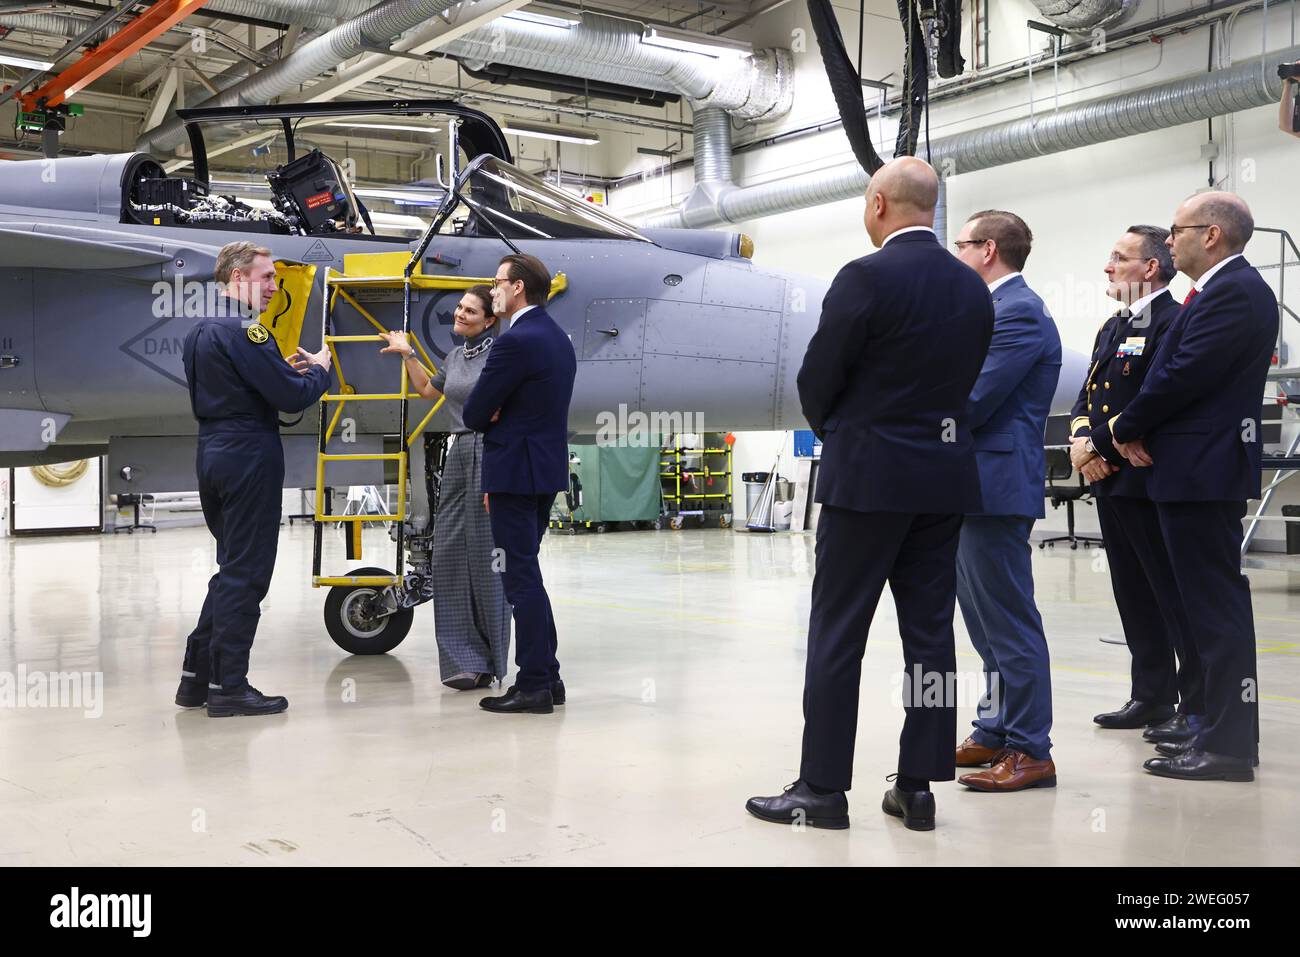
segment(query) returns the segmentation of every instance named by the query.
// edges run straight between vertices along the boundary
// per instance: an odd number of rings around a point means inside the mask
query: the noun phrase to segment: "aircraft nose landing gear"
[[[413,621],[414,609],[409,607],[385,614],[383,597],[384,587],[368,585],[336,585],[328,592],[324,606],[325,624],[332,640],[342,649],[352,654],[363,655],[385,654],[398,646],[408,634]],[[387,576],[392,574],[384,569],[367,567],[353,570],[348,576]]]

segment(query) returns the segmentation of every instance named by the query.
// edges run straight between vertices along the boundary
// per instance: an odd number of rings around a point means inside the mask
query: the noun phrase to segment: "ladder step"
[[[331,394],[327,393],[321,397],[321,401],[326,402],[378,401],[399,401],[404,398],[401,393],[383,394]],[[404,397],[412,400],[424,398],[417,393],[410,393]]]
[[[399,452],[397,453],[367,453],[333,454],[320,453],[319,456],[322,461],[369,461],[384,460],[401,461],[407,453]]]
[[[401,516],[393,514],[382,515],[368,514],[336,515],[319,515],[315,515],[315,521],[322,522],[368,522],[399,521],[403,520]]]

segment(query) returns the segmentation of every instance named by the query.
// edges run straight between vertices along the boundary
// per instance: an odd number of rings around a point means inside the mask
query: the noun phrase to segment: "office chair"
[[[1045,495],[1055,509],[1063,503],[1067,508],[1067,531],[1065,535],[1046,538],[1039,542],[1039,548],[1054,547],[1055,542],[1069,542],[1072,550],[1077,549],[1081,542],[1086,550],[1091,544],[1104,548],[1104,543],[1100,537],[1076,534],[1075,529],[1074,503],[1090,495],[1090,490],[1084,482],[1083,476],[1079,473],[1077,484],[1057,485],[1056,481],[1065,481],[1075,474],[1070,458],[1069,446],[1046,446],[1045,451],[1046,458]]]

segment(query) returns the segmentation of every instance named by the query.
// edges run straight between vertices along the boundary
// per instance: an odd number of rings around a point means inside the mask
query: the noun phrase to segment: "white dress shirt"
[[[1228,257],[1216,264],[1205,272],[1194,284],[1194,287],[1198,292],[1203,291],[1205,286],[1212,277],[1228,263],[1239,258],[1243,258],[1243,254],[1239,253]]]
[[[988,284],[988,288],[990,293],[994,292],[998,288],[1013,278],[1023,275],[1019,272],[1012,272]]]
[[[921,226],[904,227],[894,231],[885,238],[881,245],[881,249],[890,241],[896,237],[910,232],[925,231],[935,235],[934,231],[931,227]]]

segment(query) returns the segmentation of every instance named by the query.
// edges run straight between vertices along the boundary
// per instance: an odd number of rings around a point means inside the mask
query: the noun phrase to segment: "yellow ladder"
[[[418,353],[423,370],[432,378],[437,368],[422,343],[410,330],[410,294],[413,289],[466,289],[479,284],[492,284],[492,279],[425,275],[418,268],[410,275],[405,271],[411,257],[408,252],[345,254],[343,273],[325,269],[322,339],[329,350],[339,386],[338,392],[325,392],[321,402],[315,493],[315,533],[312,586],[399,586],[403,583],[406,494],[410,448],[445,401],[441,397],[408,436],[408,401],[421,397],[410,390],[406,364],[400,363],[400,377],[397,391],[384,393],[359,393],[347,382],[338,347],[343,344],[384,342],[379,333],[388,331],[349,291],[361,287],[403,289],[403,331]],[[325,470],[328,463],[345,461],[397,461],[397,508],[390,514],[333,515],[325,491]],[[397,522],[395,574],[380,576],[327,576],[321,574],[323,531],[328,523],[350,523],[348,557],[360,559],[363,524],[375,521]],[[400,403],[400,433],[403,439],[399,452],[332,454],[326,451],[348,402],[395,401]],[[341,298],[377,330],[373,335],[334,335],[333,312]]]

